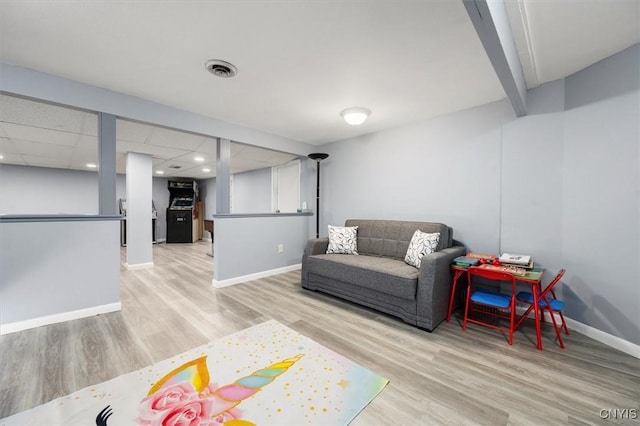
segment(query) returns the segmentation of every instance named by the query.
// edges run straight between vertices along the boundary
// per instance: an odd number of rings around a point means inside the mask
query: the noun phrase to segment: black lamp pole
[[[309,158],[316,161],[317,165],[317,175],[316,198],[316,238],[319,238],[319,230],[320,208],[320,161],[321,161],[329,157],[329,154],[323,153],[313,153],[308,155]]]

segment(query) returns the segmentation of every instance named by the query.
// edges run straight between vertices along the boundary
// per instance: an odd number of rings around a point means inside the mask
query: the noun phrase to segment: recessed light
[[[161,170],[157,170],[156,173],[156,174],[163,175],[164,173],[165,172]]]
[[[204,158],[200,156],[198,156],[193,159],[197,162],[203,162],[204,160]]]
[[[4,157],[1,153],[0,155],[0,160],[3,159],[4,159]]]
[[[210,172],[212,170],[208,168],[203,168],[202,171],[206,173]]]
[[[87,163],[86,166],[88,168],[97,168],[97,165],[94,163]]]

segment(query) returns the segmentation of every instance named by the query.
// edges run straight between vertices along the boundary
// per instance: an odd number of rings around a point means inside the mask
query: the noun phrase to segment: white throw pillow
[[[408,248],[405,258],[406,263],[417,268],[420,268],[422,257],[426,254],[430,254],[434,253],[438,244],[440,236],[440,233],[426,233],[416,230],[413,235]]]
[[[326,253],[329,254],[351,254],[358,255],[357,248],[357,226],[351,227],[334,226],[328,225],[329,244]]]

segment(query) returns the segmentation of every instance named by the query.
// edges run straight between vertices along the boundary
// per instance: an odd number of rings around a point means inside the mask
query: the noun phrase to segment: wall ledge
[[[305,211],[303,212],[279,213],[243,213],[221,214],[214,214],[213,217],[214,219],[237,218],[251,218],[274,217],[284,217],[307,216],[313,216],[313,212],[309,211]]]
[[[122,215],[105,215],[83,214],[36,214],[32,215],[0,215],[0,223],[11,223],[34,222],[69,222],[92,221],[113,221],[122,219]]]

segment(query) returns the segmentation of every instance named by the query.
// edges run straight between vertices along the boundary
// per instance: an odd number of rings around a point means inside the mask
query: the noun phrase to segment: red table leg
[[[542,351],[541,331],[539,306],[538,285],[534,284],[533,286],[532,284],[533,301],[535,320],[536,335],[537,341],[537,348]]]
[[[448,312],[446,319],[447,322],[451,321],[450,320],[451,315],[456,291],[457,279],[467,271],[463,270],[454,269],[454,275],[452,281],[452,287],[450,297]]]

